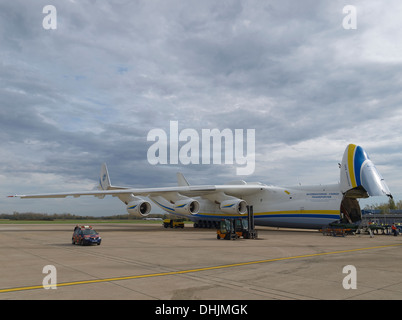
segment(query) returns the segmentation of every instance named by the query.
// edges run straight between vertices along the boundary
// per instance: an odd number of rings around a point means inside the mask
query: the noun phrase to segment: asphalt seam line
[[[155,277],[162,276],[177,275],[191,273],[228,268],[250,265],[264,263],[280,261],[297,259],[336,254],[368,250],[401,246],[402,244],[397,244],[377,246],[373,247],[344,250],[311,254],[302,255],[270,259],[238,263],[216,266],[177,271],[148,274],[131,276],[107,278],[103,279],[85,280],[80,281],[59,283],[56,285],[41,285],[22,287],[4,289],[0,289],[0,293],[5,293],[29,290],[41,289],[45,288],[70,286],[77,285],[89,284],[93,283],[112,282],[116,281],[138,279]]]

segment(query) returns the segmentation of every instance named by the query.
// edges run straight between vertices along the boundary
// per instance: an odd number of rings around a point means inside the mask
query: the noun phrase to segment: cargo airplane
[[[63,198],[69,196],[77,197],[84,196],[94,196],[102,199],[107,195],[117,197],[124,203],[129,214],[141,216],[147,216],[151,211],[151,205],[149,199],[167,213],[186,217],[193,221],[195,227],[212,227],[221,219],[242,217],[247,214],[247,205],[253,206],[255,225],[280,227],[313,229],[322,227],[336,221],[347,222],[355,222],[361,220],[361,212],[358,199],[373,196],[382,196],[386,195],[392,198],[390,191],[384,180],[363,148],[350,143],[345,150],[340,168],[340,182],[335,184],[311,186],[282,187],[242,181],[238,181],[220,185],[190,185],[181,173],[177,173],[178,186],[153,188],[136,188],[113,186],[110,180],[106,164],[102,164],[98,190],[90,191],[25,195],[16,195],[10,197],[31,198]]]

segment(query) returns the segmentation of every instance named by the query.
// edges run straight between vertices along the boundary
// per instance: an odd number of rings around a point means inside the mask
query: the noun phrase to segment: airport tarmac
[[[64,300],[68,299],[149,300],[204,300],[322,300],[364,300],[368,299],[383,300],[402,299],[402,236],[377,235],[372,238],[368,235],[352,235],[344,237],[324,236],[317,231],[291,230],[280,230],[258,226],[259,240],[216,240],[216,230],[195,229],[189,224],[183,229],[165,229],[159,224],[101,224],[93,226],[102,235],[102,244],[98,246],[80,246],[70,244],[74,225],[64,224],[37,224],[32,225],[0,225],[0,300]],[[43,289],[43,279],[51,274],[57,283],[56,289]],[[54,266],[56,272],[43,273],[43,268],[48,265]],[[357,271],[343,273],[344,267],[351,265]],[[351,286],[355,274],[356,288],[345,289],[344,285]]]

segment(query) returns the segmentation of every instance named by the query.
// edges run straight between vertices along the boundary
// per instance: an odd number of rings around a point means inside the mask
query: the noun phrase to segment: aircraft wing
[[[14,195],[8,197],[18,197],[22,199],[47,198],[64,198],[70,196],[76,197],[89,196],[102,197],[108,195],[116,196],[129,195],[131,194],[137,196],[163,196],[170,193],[178,193],[184,196],[188,196],[192,197],[199,196],[203,196],[216,193],[224,193],[229,196],[241,197],[253,194],[261,191],[264,186],[258,185],[198,185],[200,186],[193,185],[191,186],[179,186],[173,187],[151,188],[131,188],[108,190],[101,190],[83,191],[60,193],[31,194],[29,195]]]
[[[201,197],[221,206],[222,211],[238,213],[242,214],[246,213],[246,203],[243,199],[243,197],[259,192],[268,186],[260,184],[247,184],[243,181],[224,185],[189,185],[187,181],[181,173],[177,174],[178,181],[178,185],[173,187],[145,188],[118,187],[111,184],[106,164],[102,164],[98,190],[56,193],[34,194],[24,195],[20,194],[9,197],[18,197],[24,199],[47,198],[64,198],[70,196],[77,198],[83,196],[94,196],[101,199],[108,195],[118,198],[127,205],[127,211],[134,214],[147,215],[151,209],[151,205],[142,197],[148,197],[161,208],[166,211],[176,213],[193,214],[197,214],[200,206],[199,202],[192,197]]]

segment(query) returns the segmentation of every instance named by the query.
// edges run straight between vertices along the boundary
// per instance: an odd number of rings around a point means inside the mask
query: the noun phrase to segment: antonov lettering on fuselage
[[[117,197],[126,205],[127,213],[146,217],[151,211],[151,201],[167,213],[186,217],[195,222],[195,226],[209,226],[224,218],[233,218],[245,216],[247,212],[247,206],[252,204],[255,220],[255,224],[265,226],[303,228],[320,228],[334,221],[355,222],[361,220],[361,212],[358,199],[373,196],[392,196],[384,180],[362,147],[350,143],[345,150],[340,168],[340,183],[327,185],[284,187],[266,185],[261,183],[248,183],[241,181],[223,185],[190,185],[181,173],[177,174],[178,186],[174,187],[148,188],[135,188],[112,186],[106,165],[102,164],[99,185],[100,190],[92,191],[41,194],[31,195],[17,195],[12,197],[29,198],[56,198],[88,196],[103,198],[107,195]]]

